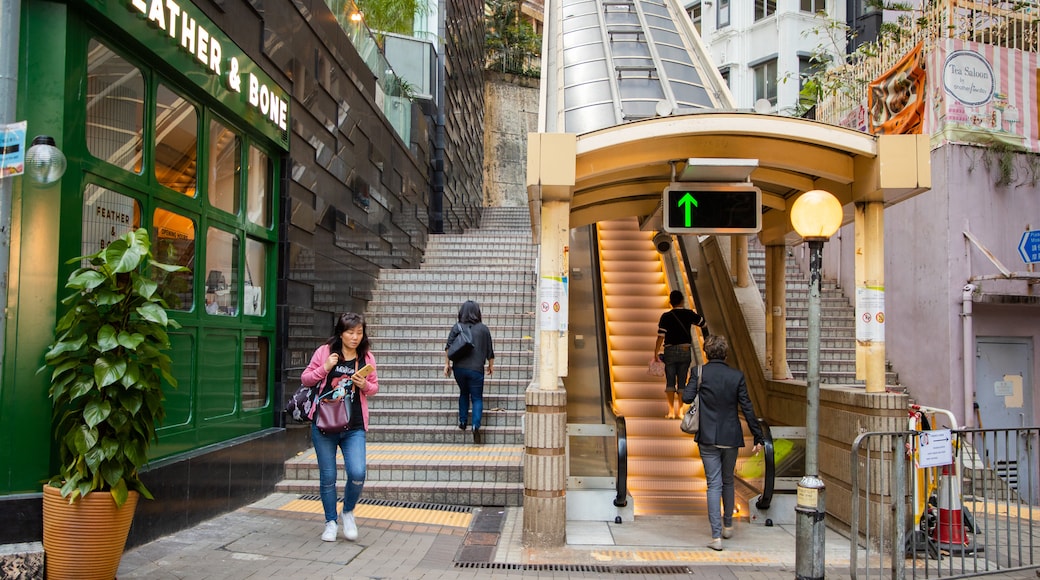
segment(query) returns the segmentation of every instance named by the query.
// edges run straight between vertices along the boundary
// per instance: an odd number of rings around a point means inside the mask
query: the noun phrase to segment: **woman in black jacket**
[[[764,437],[755,415],[742,372],[727,365],[728,342],[724,336],[712,335],[703,343],[708,363],[701,368],[693,369],[683,393],[682,402],[690,404],[699,393],[700,424],[696,437],[707,481],[707,506],[712,539],[707,547],[722,551],[722,538],[731,538],[733,531],[734,483],[734,471],[739,449],[744,446],[744,436],[737,412],[738,406],[754,437],[753,452],[757,454],[762,448]],[[698,372],[704,374],[698,389]],[[720,519],[720,498],[722,503],[722,510]]]
[[[474,443],[483,443],[483,434],[480,429],[483,409],[484,365],[487,360],[487,376],[493,375],[494,355],[491,335],[487,326],[483,324],[479,305],[470,299],[460,306],[458,314],[458,323],[452,327],[446,340],[444,373],[445,377],[450,376],[454,369],[455,379],[459,389],[459,429],[466,430],[470,407],[472,402],[472,423]],[[450,346],[460,332],[463,325],[469,329],[472,339],[472,348],[463,356],[452,363],[447,354]]]

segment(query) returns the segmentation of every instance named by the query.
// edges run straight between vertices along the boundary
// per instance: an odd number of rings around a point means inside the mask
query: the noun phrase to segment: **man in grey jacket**
[[[743,373],[727,365],[728,342],[723,335],[711,335],[703,344],[708,363],[691,371],[682,399],[684,403],[690,403],[700,394],[699,406],[700,420],[696,439],[703,464],[707,483],[707,506],[712,539],[707,547],[722,551],[722,539],[731,537],[733,532],[734,472],[739,449],[744,446],[744,437],[737,410],[741,411],[754,437],[753,453],[758,454],[764,442],[764,436],[753,409]],[[698,388],[698,372],[703,375]],[[720,518],[720,498],[723,504]]]

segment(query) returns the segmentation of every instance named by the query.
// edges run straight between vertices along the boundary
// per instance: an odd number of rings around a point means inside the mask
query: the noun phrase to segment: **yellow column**
[[[766,249],[766,298],[767,320],[766,326],[767,340],[767,356],[771,361],[772,379],[779,380],[791,378],[787,360],[786,345],[786,246],[780,245],[768,245]]]
[[[748,235],[734,235],[731,239],[731,249],[732,257],[731,262],[736,282],[737,287],[744,288],[748,286],[750,282],[748,267]]]
[[[528,141],[528,191],[530,203],[540,208],[538,224],[539,256],[538,317],[536,323],[538,338],[538,375],[526,391],[524,486],[523,545],[530,547],[563,547],[566,542],[566,392],[561,387],[561,378],[567,374],[567,344],[568,302],[567,291],[570,201],[575,181],[576,137],[568,134],[530,134]]]
[[[884,207],[882,202],[856,203],[855,227],[856,257],[855,263],[856,283],[856,300],[857,378],[866,381],[866,392],[885,392],[886,381],[885,364],[885,337],[884,238]]]

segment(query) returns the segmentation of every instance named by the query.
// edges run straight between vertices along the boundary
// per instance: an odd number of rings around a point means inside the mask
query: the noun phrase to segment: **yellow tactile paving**
[[[691,551],[644,550],[592,550],[589,556],[596,562],[622,562],[626,563],[641,562],[716,562],[730,564],[748,563],[749,564],[766,563],[772,561],[767,557],[744,552],[730,550],[723,554],[718,552],[705,550]]]
[[[440,510],[360,504],[359,504],[354,509],[356,517],[389,521],[468,528],[473,517],[471,513]],[[299,499],[289,501],[276,509],[283,511],[320,514],[323,510],[320,500]]]

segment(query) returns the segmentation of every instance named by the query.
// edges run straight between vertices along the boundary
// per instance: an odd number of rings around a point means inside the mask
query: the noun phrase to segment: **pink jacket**
[[[301,375],[301,384],[313,387],[324,381],[327,375],[324,365],[330,354],[330,348],[329,344],[322,344],[314,353],[310,362]],[[367,397],[376,394],[379,390],[377,371],[375,369],[377,363],[371,351],[366,354],[365,364],[372,364],[374,370],[368,375],[365,387],[357,389],[361,395],[360,399],[363,419],[366,431],[368,429],[369,419],[369,412],[367,404]]]

